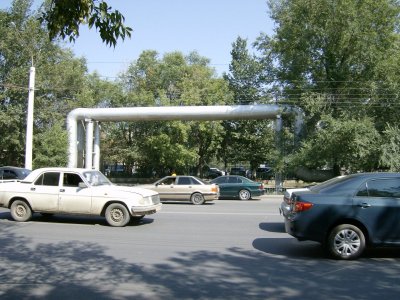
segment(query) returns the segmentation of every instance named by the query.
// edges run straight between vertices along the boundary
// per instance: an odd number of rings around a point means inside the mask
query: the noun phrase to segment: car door
[[[226,183],[224,183],[222,187],[224,196],[229,197],[237,197],[239,189],[240,189],[241,179],[235,176],[229,176]]]
[[[154,188],[151,188],[155,191],[159,193],[160,199],[161,200],[172,200],[176,199],[175,187],[176,177],[174,176],[168,176],[157,182]]]
[[[60,177],[60,172],[50,171],[41,174],[34,182],[30,187],[27,197],[31,204],[33,210],[40,211],[58,212],[58,205]]]
[[[88,214],[91,212],[92,202],[91,187],[79,187],[79,182],[84,182],[80,175],[72,172],[63,172],[62,175],[62,183],[59,192],[59,211],[66,213],[73,213]]]
[[[199,183],[194,181],[191,177],[187,176],[179,176],[174,187],[176,195],[179,200],[189,200],[192,193],[196,191],[196,187]]]
[[[400,242],[400,178],[383,178],[381,179],[373,179],[368,181],[360,188],[353,201],[357,217],[367,226],[374,241],[379,242]]]

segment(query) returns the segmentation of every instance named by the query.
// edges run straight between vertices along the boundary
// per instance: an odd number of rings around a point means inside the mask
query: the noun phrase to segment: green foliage
[[[105,1],[87,0],[59,0],[52,1],[46,7],[40,18],[41,23],[46,23],[50,39],[53,39],[59,36],[64,40],[67,36],[70,41],[74,41],[79,35],[79,26],[86,23],[91,29],[94,25],[99,32],[101,39],[108,45],[115,47],[118,38],[130,37],[132,29],[124,24],[125,18],[118,10],[113,10]]]
[[[188,173],[192,167],[195,173],[201,174],[204,166],[214,159],[221,133],[220,122],[184,122],[180,121],[168,122],[121,122],[116,124],[104,125],[105,140],[102,144],[103,156],[106,161],[123,163],[129,167],[136,166],[144,173],[149,174],[155,172],[159,175],[167,174],[173,169],[180,173]],[[141,106],[212,105],[230,103],[232,100],[232,96],[225,81],[214,77],[214,70],[208,66],[209,60],[200,56],[196,51],[186,56],[179,52],[166,53],[161,59],[156,51],[144,51],[137,60],[130,65],[126,73],[121,76],[119,83],[122,93],[112,99],[110,103],[113,107],[131,106]]]
[[[35,66],[36,72],[34,106],[34,126],[33,159],[34,167],[65,164],[67,145],[65,126],[65,118],[72,109],[81,106],[87,107],[95,106],[109,98],[108,92],[113,90],[113,85],[102,82],[95,76],[86,76],[87,69],[85,60],[75,58],[72,53],[49,41],[47,31],[43,29],[37,19],[37,14],[30,11],[31,0],[19,0],[13,2],[13,6],[7,11],[0,11],[0,31],[2,38],[0,42],[0,165],[10,165],[23,166],[25,145],[26,118],[28,91],[28,73],[31,65]]]
[[[392,126],[388,124],[386,129],[383,133],[383,137],[382,154],[380,162],[385,167],[394,172],[400,172],[400,129],[398,125]]]
[[[226,169],[228,164],[235,164],[239,162],[254,170],[262,163],[266,162],[270,163],[277,160],[275,149],[274,134],[274,129],[271,121],[261,120],[251,121],[225,121],[221,147],[219,149],[219,153],[223,158]],[[265,59],[258,59],[254,54],[250,54],[247,48],[247,40],[238,37],[235,43],[232,44],[233,48],[231,52],[232,60],[229,68],[231,72],[223,77],[228,81],[230,90],[234,93],[234,104],[246,104],[269,103],[273,100],[269,95],[269,84],[272,79],[268,74],[268,70],[271,62]]]
[[[63,126],[62,122],[58,121],[47,130],[39,133],[35,135],[35,157],[33,162],[34,168],[47,167],[51,167],[66,166],[67,162],[67,150],[65,146],[67,145],[67,134]]]
[[[300,166],[304,166],[313,169],[324,167],[329,169],[333,168],[337,173],[342,169],[352,172],[363,171],[370,171],[377,168],[380,155],[379,145],[381,140],[380,136],[375,128],[372,120],[368,118],[360,119],[334,118],[331,116],[323,116],[316,129],[302,145],[300,151],[296,154],[291,162],[293,168],[295,169]]]
[[[327,168],[336,170],[345,169],[354,171],[361,170],[376,170],[379,166],[382,135],[387,122],[395,124],[400,106],[400,100],[398,90],[400,82],[398,67],[400,63],[399,22],[400,6],[398,1],[390,0],[342,1],[320,0],[269,0],[270,15],[277,26],[273,36],[261,35],[254,44],[263,59],[274,62],[269,72],[275,76],[272,90],[280,91],[279,102],[301,107],[305,113],[305,126],[302,147],[298,152],[286,159],[294,167],[301,165],[316,169]]]

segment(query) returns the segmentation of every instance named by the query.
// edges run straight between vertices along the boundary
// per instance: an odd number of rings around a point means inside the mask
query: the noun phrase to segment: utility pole
[[[35,76],[34,58],[33,49],[28,47],[31,57],[31,66],[29,70],[29,76],[28,97],[28,101],[26,123],[27,123],[26,128],[26,134],[25,157],[25,168],[32,170],[32,166],[33,132],[33,127],[34,119],[33,120],[34,103]],[[21,35],[19,30],[17,26],[13,21],[11,24],[16,30],[16,34],[19,40],[20,40],[21,46],[24,46],[25,42]],[[31,44],[27,47],[32,46]]]
[[[25,160],[25,168],[32,170],[32,160],[33,138],[33,121],[34,99],[35,77],[35,68],[33,65],[33,56],[32,59],[32,64],[29,71],[29,88],[28,97],[27,120],[26,137]]]

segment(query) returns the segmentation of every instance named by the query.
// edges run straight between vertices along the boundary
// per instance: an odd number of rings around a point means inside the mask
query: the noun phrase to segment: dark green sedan
[[[241,200],[248,200],[253,197],[260,196],[264,194],[264,187],[262,183],[255,182],[245,177],[236,175],[229,175],[225,176],[221,176],[216,178],[210,182],[218,185],[220,190],[220,198],[238,198]]]

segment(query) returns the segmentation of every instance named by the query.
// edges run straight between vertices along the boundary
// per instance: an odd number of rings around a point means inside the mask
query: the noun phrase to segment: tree
[[[224,134],[222,142],[223,146],[219,149],[224,160],[226,169],[228,163],[244,162],[254,170],[261,164],[267,162],[271,162],[274,145],[273,140],[274,129],[270,120],[249,120],[245,121],[224,121]],[[235,43],[233,43],[231,52],[232,60],[229,67],[229,73],[224,75],[224,79],[228,82],[229,87],[234,96],[234,104],[244,105],[263,103],[269,103],[273,100],[269,93],[269,86],[272,79],[269,72],[271,68],[271,62],[266,59],[260,59],[255,55],[250,54],[247,45],[247,40],[238,37]]]
[[[168,174],[173,168],[179,173],[193,172],[201,174],[204,165],[214,158],[219,139],[221,129],[220,122],[169,121],[143,122],[123,122],[107,125],[106,139],[103,144],[105,148],[114,150],[108,152],[106,160],[111,159],[129,165],[139,167],[140,171],[147,175],[156,172],[158,176]],[[208,66],[209,60],[194,52],[186,56],[179,52],[166,53],[161,59],[157,52],[150,50],[142,53],[137,60],[130,65],[127,71],[121,77],[119,82],[122,93],[111,101],[112,107],[127,106],[146,106],[207,105],[224,104],[232,99],[226,83],[223,79],[214,77],[214,70]]]
[[[400,63],[399,44],[399,22],[400,6],[397,0],[340,1],[322,0],[269,0],[271,16],[277,25],[274,36],[260,35],[255,46],[265,57],[274,61],[276,79],[275,83],[281,92],[279,102],[300,106],[305,112],[306,136],[304,147],[308,148],[310,153],[314,153],[313,162],[315,168],[331,168],[338,170],[345,168],[366,170],[379,166],[379,155],[361,161],[338,158],[338,151],[344,141],[357,145],[359,141],[355,135],[343,136],[339,139],[335,138],[334,131],[320,131],[318,124],[322,124],[329,119],[329,125],[339,129],[339,123],[332,120],[353,120],[354,124],[350,127],[357,131],[362,129],[354,127],[357,122],[363,124],[369,119],[370,134],[375,134],[374,127],[380,135],[385,127],[385,120],[395,121],[400,105],[400,99],[397,92],[400,82],[398,67]],[[311,140],[318,136],[320,139],[322,132],[326,133],[328,138],[331,133],[333,142],[324,144],[323,148]],[[349,155],[362,158],[365,150],[356,146]],[[293,160],[300,164],[307,164],[308,160]],[[316,155],[322,150],[326,157]],[[367,145],[376,150],[378,145]],[[379,138],[371,140],[379,143]],[[340,153],[346,158],[346,153]]]
[[[96,91],[100,88],[95,76],[86,76],[87,69],[85,60],[75,58],[71,51],[62,48],[48,39],[48,33],[38,22],[36,13],[30,11],[31,1],[26,0],[13,1],[13,5],[8,11],[0,11],[0,33],[2,37],[0,43],[0,164],[21,166],[24,160],[26,117],[28,89],[28,70],[33,62],[36,69],[34,120],[33,163],[34,167],[45,166],[65,165],[66,159],[67,144],[65,126],[65,118],[72,109],[80,106],[93,107],[103,100]]]
[[[79,27],[83,24],[87,24],[91,29],[94,25],[99,32],[101,39],[108,45],[115,46],[119,37],[123,39],[131,36],[132,29],[124,24],[125,18],[118,10],[113,10],[105,1],[101,0],[48,0],[44,6],[42,14],[39,20],[47,26],[49,38],[52,40],[59,36],[63,39],[68,37],[70,41],[74,41],[79,35]]]
[[[342,168],[347,172],[368,171],[376,170],[379,166],[380,151],[379,146],[381,142],[381,137],[375,127],[373,120],[369,118],[360,119],[356,118],[351,119],[343,118],[334,118],[330,116],[324,116],[317,128],[302,145],[300,150],[295,157],[296,165],[306,167],[312,169],[317,169],[323,166],[336,166]],[[334,170],[334,174],[339,174],[341,170]]]
[[[380,161],[383,167],[387,168],[393,172],[400,172],[400,128],[396,125],[392,126],[388,124],[386,129],[383,134],[382,154]]]

